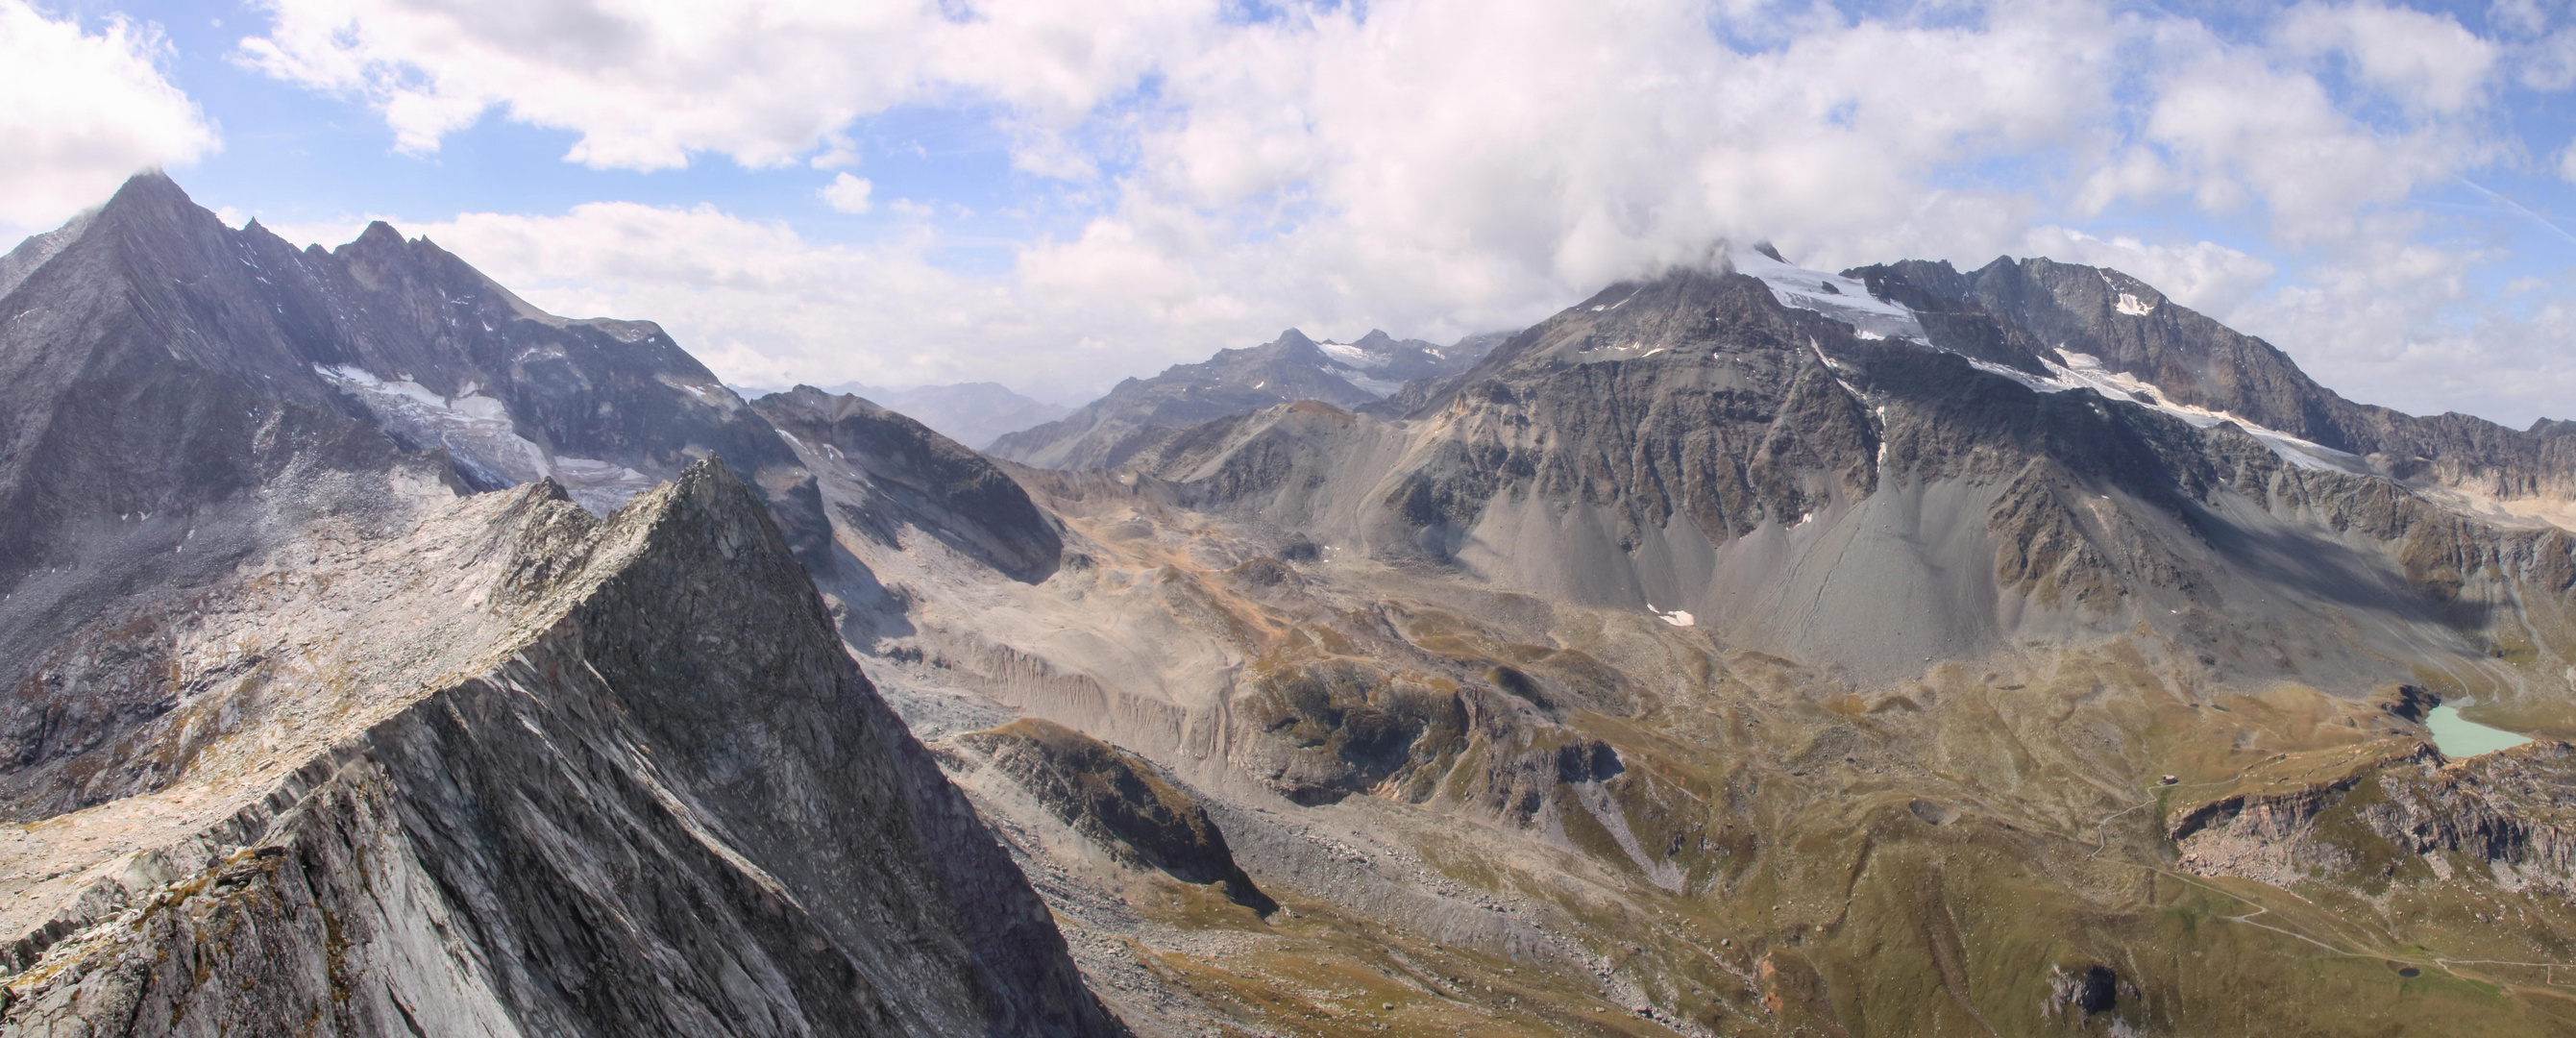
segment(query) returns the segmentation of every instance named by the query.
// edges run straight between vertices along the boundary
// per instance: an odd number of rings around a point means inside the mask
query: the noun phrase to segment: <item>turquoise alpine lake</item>
[[[2512,747],[2533,741],[2526,737],[2469,720],[2461,716],[2456,706],[2444,704],[2431,710],[2425,722],[2439,751],[2446,757],[2456,760]]]

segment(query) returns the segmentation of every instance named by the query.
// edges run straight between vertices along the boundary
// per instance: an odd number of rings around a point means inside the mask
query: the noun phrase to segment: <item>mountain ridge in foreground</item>
[[[828,536],[797,543],[800,519],[824,525],[815,485],[775,433],[649,324],[564,321],[536,312],[425,242],[404,242],[381,224],[340,252],[294,251],[258,229],[225,230],[162,177],[138,177],[15,284],[0,359],[13,377],[0,484],[6,499],[6,677],[0,847],[10,1033],[648,1034],[1123,1034],[1082,983],[1041,900],[845,652],[809,565],[829,573]]]
[[[143,178],[94,216],[11,254],[0,413],[0,680],[0,874],[11,1024],[134,1033],[282,1032],[281,1010],[341,1033],[1136,1033],[1793,1035],[2569,1033],[2576,936],[2576,612],[2567,426],[2407,416],[2341,401],[2281,356],[2116,272],[2033,260],[1810,271],[1759,250],[1614,286],[1436,376],[1366,399],[1245,398],[1145,421],[1200,392],[1193,374],[1095,416],[1045,468],[988,458],[872,402],[806,387],[745,401],[647,322],[561,320],[389,227],[327,253],[220,227],[163,179]],[[2455,762],[2430,741],[2429,710],[2460,706],[2540,740]],[[1217,374],[1267,393],[1260,350]],[[1301,334],[1272,353],[1334,356]]]

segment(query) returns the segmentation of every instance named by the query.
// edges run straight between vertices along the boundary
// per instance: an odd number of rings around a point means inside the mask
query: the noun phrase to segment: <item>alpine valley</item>
[[[2344,400],[2289,360],[2119,272],[2036,259],[1809,271],[1758,245],[1605,289],[1532,328],[1453,343],[1283,336],[1145,379],[976,452],[870,400],[805,387],[746,400],[649,322],[548,315],[436,246],[379,223],[339,249],[296,248],[255,223],[232,230],[156,173],[0,260],[0,1023],[8,1035],[2333,1035],[2576,1034],[2576,540],[2576,424],[2411,416]],[[2461,712],[2533,740],[2452,760],[2426,724]]]

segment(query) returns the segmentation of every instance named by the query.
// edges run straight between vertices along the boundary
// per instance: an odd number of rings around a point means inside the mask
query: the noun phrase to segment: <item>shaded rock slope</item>
[[[878,546],[901,549],[901,527],[922,530],[1004,574],[1026,582],[1042,581],[1057,566],[1062,546],[1056,530],[1016,482],[978,454],[904,416],[852,395],[832,396],[807,386],[761,398],[751,406],[778,429],[829,485],[825,493],[837,528],[853,529]]]
[[[965,772],[991,767],[1062,823],[1072,827],[1119,864],[1155,869],[1184,883],[1219,885],[1229,899],[1266,914],[1277,904],[1262,893],[1233,858],[1223,836],[1203,806],[1140,757],[1046,720],[1024,718],[993,729],[952,736],[938,746]]]

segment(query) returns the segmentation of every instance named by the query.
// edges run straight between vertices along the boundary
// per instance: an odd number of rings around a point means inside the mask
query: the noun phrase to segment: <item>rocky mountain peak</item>
[[[1002,436],[991,445],[997,456],[1045,467],[1084,468],[1115,466],[1187,426],[1298,400],[1316,400],[1342,408],[1359,408],[1394,398],[1415,382],[1418,397],[1434,382],[1453,377],[1475,362],[1491,340],[1478,338],[1446,349],[1421,340],[1397,340],[1379,330],[1349,344],[1318,341],[1294,327],[1258,347],[1221,349],[1207,361],[1173,366],[1151,379],[1127,379],[1101,399],[1060,420]]]
[[[647,322],[567,320],[535,311],[444,250],[380,224],[339,250],[295,249],[256,224],[230,231],[155,174],[137,178],[97,212],[11,254],[13,319],[0,337],[0,689],[0,816],[54,835],[1,841],[0,1032],[126,1033],[165,1027],[258,1032],[287,1019],[326,1033],[786,1033],[1119,1035],[1123,1030],[1086,991],[1042,902],[849,656],[838,620],[877,586],[866,564],[886,551],[848,525],[881,521],[894,544],[959,542],[951,573],[1042,576],[1056,561],[1055,529],[990,461],[855,399],[819,410],[833,490],[869,480],[833,509],[789,438]]]

